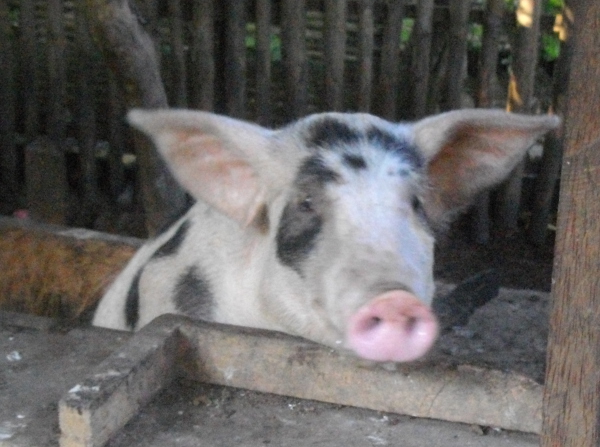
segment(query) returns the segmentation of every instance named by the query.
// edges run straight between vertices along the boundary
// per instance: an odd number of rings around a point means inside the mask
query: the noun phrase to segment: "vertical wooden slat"
[[[228,7],[227,12],[227,29],[225,63],[225,69],[226,111],[230,116],[242,118],[245,116],[246,84],[246,48],[245,44],[246,30],[246,0],[229,0],[227,3]]]
[[[466,70],[467,45],[468,31],[468,22],[471,2],[462,0],[450,0],[449,9],[450,27],[449,46],[452,50],[449,52],[448,67],[448,105],[450,109],[458,109],[462,107],[462,99]]]
[[[287,119],[299,118],[307,113],[307,78],[308,68],[305,35],[306,29],[305,0],[282,0],[281,23],[283,62],[285,73],[285,85],[287,96]]]
[[[271,0],[256,0],[256,120],[259,124],[266,125],[271,124],[271,39],[272,35],[271,18]]]
[[[324,52],[326,69],[325,78],[325,96],[327,108],[330,110],[342,111],[343,106],[344,65],[346,48],[346,28],[347,0],[325,0]]]
[[[506,4],[505,0],[487,0],[484,18],[481,53],[476,101],[477,107],[488,108],[493,106],[493,95],[496,79],[497,62],[498,60],[499,41],[502,29],[502,21]]]
[[[367,112],[371,111],[373,72],[373,60],[374,38],[375,27],[374,24],[374,0],[361,0],[359,3],[359,44],[360,76],[358,94],[358,103],[357,107],[359,111]]]
[[[35,23],[34,8],[35,2],[31,1],[22,1],[20,4],[20,68],[22,79],[28,84],[21,89],[20,95],[22,95],[25,133],[27,140],[30,141],[37,135],[39,128],[39,118],[38,93],[39,89],[38,80],[38,61],[36,56],[38,49],[35,33]]]
[[[530,240],[537,245],[541,245],[545,242],[548,232],[548,224],[555,194],[555,188],[559,179],[562,159],[562,134],[558,132],[552,132],[545,138],[544,148],[539,170],[539,174],[536,179],[531,222],[528,231]],[[563,19],[563,31],[565,35],[561,44],[561,51],[560,56],[555,66],[553,80],[553,110],[560,115],[564,115],[571,59],[573,47],[572,30],[573,24],[568,18],[568,11],[564,10],[562,15]]]
[[[60,144],[65,137],[66,121],[66,111],[65,107],[66,89],[66,81],[65,52],[66,42],[63,23],[63,4],[62,0],[48,0],[47,8],[48,26],[48,69],[49,73],[48,98],[48,107],[47,134],[56,142]]]
[[[109,88],[108,109],[107,113],[108,129],[109,152],[108,156],[109,176],[109,184],[112,197],[116,198],[123,190],[125,178],[125,174],[122,159],[124,153],[125,143],[125,131],[123,118],[124,114],[124,103],[122,99],[122,92],[115,76],[113,72],[107,70],[108,84]]]
[[[496,75],[500,35],[502,30],[502,21],[505,5],[505,0],[488,0],[484,14],[484,22],[481,54],[476,100],[477,107],[486,108],[493,107],[493,94],[496,82]],[[479,195],[473,208],[471,232],[475,241],[481,244],[489,243],[491,226],[490,217],[490,197],[488,191]]]
[[[552,294],[554,303],[551,312],[542,426],[541,447],[597,447],[600,443],[600,209],[600,130],[598,126],[598,113],[600,103],[600,2],[584,0],[569,0],[566,5],[573,17],[574,29],[574,47],[568,91],[564,129],[565,154],[563,160]]]
[[[413,113],[415,118],[423,117],[426,113],[428,91],[429,85],[430,58],[433,22],[434,0],[420,0],[417,4],[417,15],[415,21],[414,37],[413,60]]]
[[[94,90],[95,67],[93,63],[93,45],[90,37],[82,3],[76,3],[76,44],[75,59],[77,63],[77,134],[78,143],[80,151],[81,170],[82,204],[79,208],[76,224],[80,226],[89,226],[93,224],[93,220],[96,214],[96,202],[97,188],[95,147],[96,143],[96,118],[94,101],[95,97]]]
[[[531,113],[533,108],[533,93],[539,46],[539,32],[542,4],[542,0],[520,0],[519,6],[517,10],[517,20],[518,24],[516,44],[514,50],[509,85],[509,94],[507,106],[507,111],[526,113]],[[509,178],[500,189],[497,214],[499,225],[507,232],[513,232],[517,229],[522,189],[522,178],[524,174],[524,162],[518,165]]]
[[[192,41],[192,107],[203,110],[210,111],[214,110],[215,67],[214,54],[214,19],[214,0],[205,0],[201,2],[194,2],[193,10],[194,22]]]
[[[186,66],[183,39],[183,25],[180,0],[168,0],[170,20],[170,32],[171,56],[172,63],[170,65],[171,77],[171,101],[174,106],[179,107],[186,107],[187,103],[187,83]]]
[[[404,0],[390,0],[387,4],[384,23],[383,36],[383,40],[381,50],[381,63],[378,84],[377,104],[375,108],[382,117],[392,120],[396,119],[396,106],[398,97],[400,42],[404,10]]]
[[[92,35],[108,64],[113,70],[123,88],[127,107],[162,108],[167,107],[167,98],[160,74],[159,63],[153,41],[141,26],[138,19],[131,11],[128,0],[85,0],[86,12]],[[137,131],[133,136],[139,169],[138,171],[146,219],[146,225],[149,235],[154,235],[181,214],[186,205],[186,197],[183,191],[168,170],[164,162],[147,139]]]
[[[16,72],[15,65],[14,46],[9,16],[9,9],[6,1],[2,0],[0,4],[0,100],[1,107],[0,120],[0,189],[0,212],[13,212],[17,205],[18,187],[18,179],[17,174],[18,158],[15,141],[15,109],[16,105],[14,76]],[[6,205],[7,209],[1,209]]]

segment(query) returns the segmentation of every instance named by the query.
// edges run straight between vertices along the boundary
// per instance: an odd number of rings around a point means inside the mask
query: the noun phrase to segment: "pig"
[[[209,321],[279,331],[305,338],[374,362],[408,362],[422,357],[435,342],[439,327],[431,305],[434,292],[433,264],[434,238],[481,191],[500,182],[510,173],[536,139],[560,123],[556,116],[529,116],[479,109],[451,111],[410,123],[392,123],[368,114],[324,113],[308,116],[277,130],[206,112],[170,109],[166,110],[133,110],[127,115],[130,123],[150,137],[178,181],[196,202],[169,228],[143,245],[101,299],[93,318],[94,325],[123,330],[138,330],[160,314],[173,313]]]

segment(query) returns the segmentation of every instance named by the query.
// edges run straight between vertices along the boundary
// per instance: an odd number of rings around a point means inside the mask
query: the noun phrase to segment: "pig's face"
[[[183,294],[188,308],[203,308],[202,317],[217,321],[279,330],[352,351],[360,357],[380,361],[410,361],[425,354],[437,336],[437,322],[430,308],[433,291],[433,230],[441,227],[481,191],[505,179],[536,138],[559,123],[556,117],[529,117],[488,110],[462,110],[431,117],[412,124],[394,124],[366,114],[325,114],[310,116],[280,130],[274,131],[214,114],[181,110],[133,111],[129,120],[151,137],[178,180],[198,202],[172,231],[143,247],[99,305],[93,324],[120,327],[127,321],[122,314],[139,307],[143,323],[163,312],[177,311],[194,316],[178,307],[178,296]],[[166,255],[161,247],[182,246]],[[193,284],[203,284],[202,293],[194,294]],[[194,281],[186,280],[185,272],[193,272]]]
[[[279,216],[275,240],[277,261],[290,269],[285,281],[294,285],[289,293],[302,301],[303,308],[309,309],[306,326],[312,329],[312,338],[329,345],[360,350],[363,357],[379,360],[391,358],[406,360],[419,356],[432,344],[436,334],[435,320],[428,307],[433,295],[433,232],[422,204],[426,182],[424,159],[412,141],[409,127],[394,125],[367,115],[357,115],[349,124],[343,115],[320,115],[297,124],[295,129],[286,129],[309,153],[301,161],[285,197],[285,204]],[[392,347],[381,341],[380,337],[396,340]],[[393,350],[401,346],[411,348],[407,351]]]

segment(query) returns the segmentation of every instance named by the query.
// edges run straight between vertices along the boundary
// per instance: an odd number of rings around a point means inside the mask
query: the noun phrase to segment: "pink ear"
[[[131,111],[128,117],[131,123],[148,134],[153,140],[179,182],[193,197],[206,202],[243,225],[247,225],[254,220],[259,210],[268,198],[266,184],[257,169],[263,162],[261,158],[268,159],[267,149],[268,139],[266,130],[240,121],[201,112],[180,111],[137,111]]]
[[[428,214],[432,220],[442,222],[469,204],[479,192],[497,184],[506,178],[538,138],[548,131],[558,126],[560,120],[554,116],[530,116],[511,114],[496,110],[473,109],[450,112],[423,120],[415,125],[415,141],[429,160],[428,167],[428,176],[430,187],[427,192],[424,205]]]

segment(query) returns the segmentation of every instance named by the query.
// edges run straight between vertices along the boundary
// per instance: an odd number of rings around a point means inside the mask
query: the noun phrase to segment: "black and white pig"
[[[167,230],[141,248],[106,293],[94,314],[93,325],[136,331],[162,313],[178,313],[205,320],[281,331],[296,335],[376,361],[411,361],[425,354],[437,338],[438,326],[430,306],[434,292],[433,267],[434,235],[479,192],[503,180],[538,137],[559,124],[556,116],[531,117],[490,110],[465,110],[449,112],[409,124],[388,122],[368,114],[325,113],[309,116],[277,131],[206,112],[183,110],[133,111],[129,115],[130,123],[150,136],[179,182],[197,200],[190,210]]]

